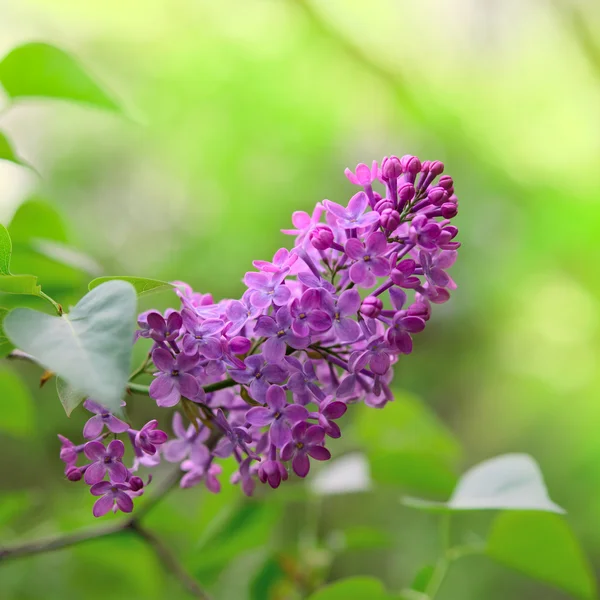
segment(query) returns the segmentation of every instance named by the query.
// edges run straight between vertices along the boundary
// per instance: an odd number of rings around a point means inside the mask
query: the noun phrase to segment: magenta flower
[[[253,260],[253,266],[261,271],[269,273],[279,273],[283,271],[288,271],[298,258],[297,253],[291,253],[287,248],[280,248],[275,254],[272,262],[259,260]]]
[[[101,517],[111,510],[116,513],[118,509],[125,513],[131,513],[133,509],[133,501],[128,492],[131,492],[131,488],[127,484],[121,483],[112,483],[108,481],[102,481],[93,485],[90,489],[91,494],[95,496],[102,496],[94,503],[93,510],[94,517]]]
[[[178,337],[182,326],[182,318],[180,313],[176,311],[170,311],[166,319],[158,312],[152,311],[146,314],[146,321],[148,325],[148,336],[156,342],[172,342]]]
[[[292,214],[292,223],[295,229],[282,229],[282,233],[296,236],[295,246],[301,246],[314,227],[316,227],[319,222],[324,211],[324,207],[321,203],[317,203],[311,215],[303,211],[297,211]]]
[[[157,348],[152,352],[152,359],[159,372],[150,386],[149,396],[157,401],[157,405],[163,407],[170,407],[176,405],[182,396],[191,400],[195,400],[203,396],[203,392],[194,376],[190,372],[200,363],[200,355],[190,356],[184,353],[180,353],[175,358],[167,349]]]
[[[324,201],[324,205],[329,212],[336,217],[338,226],[349,230],[360,228],[370,227],[378,224],[380,216],[378,212],[373,211],[364,213],[369,203],[367,196],[364,192],[359,192],[351,198],[347,208],[328,200]]]
[[[135,435],[135,445],[147,454],[154,455],[157,451],[157,447],[165,443],[168,438],[167,434],[163,431],[157,429],[158,421],[155,419],[146,423]]]
[[[417,244],[422,248],[426,250],[435,250],[437,246],[436,242],[440,235],[441,229],[438,223],[432,220],[429,220],[428,217],[423,214],[417,214],[412,220],[409,230],[409,238],[412,244]]]
[[[391,281],[396,285],[403,288],[412,289],[416,289],[421,283],[420,279],[416,276],[414,274],[416,267],[415,261],[411,259],[403,260],[395,266],[390,275]]]
[[[328,449],[323,446],[325,431],[322,427],[315,425],[310,425],[305,421],[301,421],[292,428],[292,440],[285,445],[281,451],[281,459],[286,462],[291,460],[294,472],[300,477],[306,477],[310,469],[310,465],[309,456],[317,460],[323,461],[331,459],[331,455]]]
[[[223,353],[221,343],[221,332],[225,325],[224,321],[217,319],[208,319],[201,322],[195,313],[188,309],[184,309],[182,312],[183,323],[187,332],[184,336],[182,344],[184,353],[191,355],[195,355],[199,352],[208,359],[220,359]]]
[[[284,464],[277,460],[267,460],[261,462],[258,468],[258,477],[262,483],[268,483],[270,487],[274,489],[278,488],[281,482],[288,479],[288,474]]]
[[[244,278],[245,283],[252,292],[250,299],[253,305],[258,308],[266,308],[272,304],[279,306],[285,305],[289,300],[291,293],[289,288],[285,285],[284,281],[286,273],[284,272],[272,274],[270,277],[264,273],[247,272]]]
[[[308,416],[308,412],[306,408],[299,405],[287,403],[286,396],[284,389],[277,385],[271,385],[267,391],[266,396],[266,401],[267,407],[254,407],[249,410],[246,415],[246,420],[252,425],[258,427],[270,426],[269,433],[271,442],[278,448],[282,448],[287,443],[291,440],[291,426],[299,421],[305,420]]]
[[[125,449],[123,442],[119,440],[112,440],[106,449],[102,443],[96,441],[92,441],[87,443],[84,448],[84,453],[89,460],[93,461],[88,467],[85,472],[84,479],[89,486],[102,481],[108,471],[111,482],[122,483],[126,481],[129,475],[128,470],[122,463],[122,459]]]
[[[293,333],[300,337],[307,337],[312,332],[322,333],[330,329],[332,323],[332,319],[326,312],[322,310],[322,299],[319,290],[315,289],[309,289],[305,291],[300,299],[294,299],[290,306],[290,312],[292,319],[292,329]]]
[[[356,261],[350,269],[350,278],[353,282],[362,287],[367,288],[373,287],[376,283],[376,277],[388,275],[390,271],[390,267],[389,260],[383,256],[387,249],[387,238],[382,232],[375,232],[368,237],[365,244],[356,238],[352,238],[346,241],[345,249],[348,256]]]
[[[87,399],[83,404],[86,409],[95,414],[86,423],[83,429],[83,436],[87,439],[93,439],[99,436],[102,432],[105,425],[109,431],[116,433],[123,433],[129,429],[129,425],[116,417],[106,409],[91,399]]]
[[[366,164],[362,163],[358,164],[354,172],[347,168],[345,169],[344,173],[350,182],[355,185],[366,186],[372,184],[378,177],[378,166],[377,161],[374,160],[370,169]]]

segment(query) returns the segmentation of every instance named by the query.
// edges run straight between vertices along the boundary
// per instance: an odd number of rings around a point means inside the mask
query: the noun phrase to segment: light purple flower
[[[268,483],[270,487],[274,489],[278,488],[281,482],[288,479],[288,474],[284,464],[277,460],[268,460],[260,462],[258,469],[258,477],[262,483]]]
[[[351,280],[358,285],[365,288],[373,287],[376,283],[376,277],[388,275],[390,271],[390,267],[389,260],[384,257],[388,245],[386,236],[380,232],[374,232],[366,239],[366,245],[356,238],[352,238],[346,241],[345,249],[348,256],[356,261],[352,266],[349,273]]]
[[[123,433],[129,429],[129,425],[116,417],[106,409],[91,399],[87,399],[83,404],[86,409],[95,414],[85,424],[83,430],[83,436],[87,439],[93,439],[99,436],[102,432],[105,425],[109,431],[116,433]]]
[[[128,492],[132,492],[130,486],[123,483],[112,483],[108,481],[102,481],[93,485],[90,489],[91,494],[95,496],[101,496],[95,503],[93,507],[93,516],[100,517],[104,515],[112,509],[115,513],[119,510],[125,513],[131,513],[133,509],[133,502],[131,497]]]
[[[187,332],[183,338],[182,344],[184,353],[191,355],[195,355],[199,352],[208,359],[220,359],[223,353],[221,342],[221,332],[225,325],[224,321],[217,319],[209,319],[202,321],[189,309],[184,309],[182,312],[183,323]]]
[[[318,224],[324,211],[323,205],[319,201],[316,205],[311,216],[303,211],[297,211],[292,214],[292,223],[295,229],[282,229],[282,233],[296,236],[295,246],[300,246],[308,237],[313,228]]]
[[[378,212],[372,211],[364,213],[369,203],[367,196],[364,192],[359,192],[353,196],[349,202],[347,209],[334,202],[326,200],[324,204],[327,210],[336,217],[338,225],[345,229],[353,229],[370,227],[378,224],[380,216]]]
[[[285,305],[288,301],[291,294],[290,290],[284,283],[286,272],[276,273],[270,276],[264,273],[247,272],[244,278],[244,282],[253,292],[250,297],[252,304],[258,308],[266,308],[272,304],[279,306]]]
[[[264,402],[269,384],[278,383],[282,383],[286,380],[288,373],[286,369],[280,365],[274,364],[268,364],[262,354],[250,355],[244,362],[246,369],[231,369],[229,373],[232,379],[238,383],[248,385],[251,396],[260,403]]]
[[[306,477],[310,469],[310,465],[309,456],[317,460],[323,461],[331,459],[330,451],[322,445],[325,437],[325,431],[322,427],[315,425],[310,425],[305,421],[301,421],[292,428],[292,435],[293,439],[285,445],[281,451],[281,459],[286,462],[291,460],[294,472],[300,477]]]
[[[284,306],[279,309],[275,315],[275,318],[265,315],[258,317],[255,329],[255,335],[268,338],[263,347],[263,353],[266,360],[272,363],[276,363],[281,361],[285,355],[286,351],[286,345],[296,349],[305,349],[310,343],[310,339],[306,336],[300,336],[295,333],[292,328],[293,319],[290,310]]]
[[[287,385],[288,389],[294,393],[296,399],[300,404],[305,405],[309,403],[313,397],[319,401],[324,400],[325,395],[321,388],[317,385],[319,382],[312,360],[308,359],[302,364],[296,357],[289,356],[284,359],[294,371],[290,377]]]
[[[437,248],[436,242],[440,235],[441,229],[438,223],[432,220],[429,220],[428,217],[423,214],[417,214],[412,220],[409,230],[409,238],[412,244],[417,244],[422,248],[426,250],[433,250]]]
[[[163,444],[167,441],[168,437],[164,431],[157,429],[158,421],[155,419],[146,423],[135,435],[135,445],[147,454],[154,455],[157,451],[157,447]]]
[[[205,485],[208,490],[213,493],[219,493],[221,489],[221,485],[217,477],[222,471],[222,467],[217,464],[211,464],[208,468],[201,466],[190,460],[186,460],[181,465],[182,470],[187,471],[180,481],[180,488],[188,488],[197,485],[200,481],[204,480]]]
[[[300,337],[307,337],[312,332],[322,333],[331,328],[332,322],[331,318],[322,308],[322,299],[319,290],[313,289],[308,289],[302,295],[300,299],[297,298],[293,300],[290,306],[290,312],[292,319],[292,329],[295,334]]]
[[[238,426],[232,426],[225,416],[222,410],[218,409],[214,418],[214,422],[221,430],[226,437],[221,438],[213,451],[213,455],[223,458],[229,457],[237,446],[250,456],[254,455],[248,448],[247,444],[252,443],[252,437],[246,428]]]
[[[254,292],[248,289],[243,295],[241,300],[231,300],[228,304],[226,310],[226,316],[232,324],[227,331],[228,335],[233,336],[239,332],[249,320],[253,320],[262,313],[262,309],[258,308],[252,304],[251,297]]]
[[[152,352],[152,359],[155,365],[160,371],[150,386],[149,393],[150,397],[156,400],[159,407],[170,407],[176,405],[182,396],[191,400],[203,398],[203,391],[195,377],[190,372],[200,363],[200,355],[190,356],[184,353],[180,353],[175,358],[167,349],[157,348]]]
[[[282,448],[285,444],[291,440],[291,426],[297,422],[304,420],[308,417],[308,413],[307,409],[299,405],[287,403],[285,391],[282,387],[275,385],[271,385],[267,391],[266,396],[266,401],[267,407],[254,407],[249,410],[246,415],[246,420],[252,425],[258,427],[270,426],[269,432],[271,442],[278,448]]]
[[[339,426],[334,421],[342,417],[347,412],[347,406],[345,403],[335,399],[334,396],[329,396],[319,405],[319,411],[316,415],[320,426],[325,430],[325,433],[331,437],[336,439],[341,437],[341,432]]]
[[[182,318],[180,313],[176,311],[168,311],[166,320],[161,314],[155,311],[152,311],[146,314],[146,320],[148,327],[148,336],[156,342],[164,343],[174,341],[179,335],[182,325]]]
[[[369,364],[372,371],[377,375],[385,375],[390,368],[391,362],[390,356],[393,352],[389,345],[382,337],[378,337],[369,343],[366,350],[353,352],[348,361],[349,370],[353,373],[359,372]]]
[[[416,267],[415,261],[411,259],[403,260],[395,266],[391,272],[390,278],[394,284],[402,288],[413,289],[417,288],[421,283],[419,278],[413,275],[415,271]]]
[[[298,258],[297,253],[291,253],[287,248],[280,248],[275,254],[272,262],[259,260],[253,260],[253,266],[261,271],[269,273],[279,273],[283,271],[288,271]]]
[[[361,332],[358,324],[354,319],[348,318],[352,315],[356,315],[360,307],[361,299],[357,290],[353,289],[345,290],[337,299],[331,298],[328,302],[328,309],[333,318],[333,330],[337,338],[340,342],[349,343],[357,340]]]
[[[88,485],[92,485],[101,481],[108,471],[111,482],[122,483],[126,481],[128,477],[128,471],[122,462],[122,458],[125,450],[123,442],[119,440],[112,440],[109,444],[107,448],[101,443],[97,441],[92,441],[87,443],[84,448],[84,453],[89,460],[93,461],[88,467],[85,472],[84,479]]]
[[[173,463],[180,462],[189,457],[195,464],[204,464],[208,458],[209,453],[204,443],[209,438],[210,430],[198,422],[199,430],[197,430],[192,423],[185,430],[182,417],[178,411],[173,414],[172,429],[177,439],[172,439],[166,442],[162,448],[162,453],[166,460]]]
[[[355,185],[366,186],[372,184],[378,177],[378,165],[377,161],[373,161],[371,169],[366,164],[362,163],[358,164],[354,173],[350,169],[346,168],[344,173],[350,182]]]

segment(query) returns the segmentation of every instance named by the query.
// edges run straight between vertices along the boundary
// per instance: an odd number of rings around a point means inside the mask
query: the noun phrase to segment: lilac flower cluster
[[[413,335],[422,331],[430,317],[432,305],[446,302],[455,286],[447,271],[456,259],[458,229],[450,221],[458,213],[453,183],[440,162],[422,162],[416,156],[389,157],[371,166],[360,164],[345,176],[360,189],[345,206],[326,200],[317,204],[312,215],[297,211],[292,218],[294,228],[282,232],[295,237],[294,249],[279,249],[271,261],[256,261],[243,279],[247,289],[240,300],[214,301],[211,295],[194,292],[188,285],[176,281],[181,310],[149,311],[140,315],[138,337],[152,340],[151,359],[155,375],[148,391],[159,407],[179,406],[190,424],[186,427],[181,412],[173,413],[174,438],[169,441],[153,420],[137,431],[88,400],[85,407],[95,412],[83,432],[91,441],[78,447],[63,439],[62,453],[68,479],[83,479],[100,498],[93,509],[96,517],[113,507],[128,512],[132,507],[132,498],[143,491],[142,479],[132,474],[139,465],[152,466],[162,456],[166,461],[180,464],[182,488],[202,483],[212,492],[219,492],[220,460],[232,456],[238,466],[232,478],[250,496],[259,480],[276,489],[292,470],[299,478],[308,475],[312,460],[324,461],[332,457],[325,440],[342,436],[338,421],[345,413],[348,405],[362,400],[370,407],[382,407],[393,398],[390,386],[393,365],[401,356],[413,352]],[[104,446],[103,426],[115,434],[127,433],[136,459],[129,470],[122,463],[124,445],[117,439]],[[80,467],[74,465],[82,452],[90,462]],[[373,185],[381,183],[380,194]]]

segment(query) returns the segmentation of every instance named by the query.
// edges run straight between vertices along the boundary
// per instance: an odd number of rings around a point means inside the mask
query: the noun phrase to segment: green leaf
[[[61,243],[50,240],[42,239],[34,239],[30,241],[32,249],[53,260],[73,268],[87,273],[90,275],[96,275],[102,272],[102,267],[91,257],[71,247]]]
[[[40,294],[41,288],[37,283],[37,277],[30,275],[0,275],[0,292],[3,293],[15,294],[38,295]]]
[[[10,310],[0,307],[0,358],[4,358],[14,349],[14,345],[10,341],[6,335],[4,328],[4,319]]]
[[[279,561],[275,556],[270,556],[263,564],[251,581],[249,592],[250,600],[264,600],[270,598],[275,597],[271,592],[274,587],[281,581],[286,579],[286,575]]]
[[[13,49],[0,63],[0,82],[9,97],[14,99],[30,97],[50,98],[74,101],[121,113],[121,108],[109,94],[92,79],[72,56],[64,51],[45,43],[29,43]]]
[[[380,548],[389,548],[393,546],[393,539],[390,533],[372,527],[362,526],[352,526],[340,532],[339,541],[334,538],[332,546],[337,546],[332,549],[336,550],[350,551]]]
[[[533,578],[560,588],[579,598],[591,599],[596,597],[596,587],[591,568],[582,551],[578,542],[564,519],[554,514],[535,512],[503,512],[497,516],[492,526],[486,552],[490,557]]]
[[[356,576],[340,580],[326,586],[309,596],[309,600],[391,600],[392,596],[386,591],[381,581],[371,577]]]
[[[116,280],[126,281],[133,285],[138,296],[142,296],[153,293],[171,289],[175,289],[176,286],[168,282],[149,278],[124,276],[104,276],[92,280],[89,284],[89,289],[91,290],[107,281]]]
[[[74,388],[60,377],[56,377],[56,387],[59,398],[68,417],[75,408],[85,400],[86,396]]]
[[[28,389],[17,375],[13,371],[3,368],[0,371],[0,430],[11,435],[19,437],[25,437],[31,434],[34,428],[34,413],[33,400]]]
[[[39,197],[32,197],[21,204],[15,213],[8,229],[14,244],[27,243],[36,238],[66,243],[68,238],[63,219],[51,202]]]
[[[515,510],[534,510],[561,513],[566,511],[550,500],[539,466],[528,454],[506,454],[483,462],[467,471],[461,478],[449,501],[445,503],[433,502],[416,498],[405,498],[404,503],[415,508],[439,510],[492,510],[496,509]]]
[[[10,275],[10,263],[12,251],[12,242],[8,230],[2,225],[0,225],[0,275]]]
[[[29,167],[28,163],[19,157],[14,151],[11,143],[4,133],[0,132],[0,160],[11,162],[18,165]]]
[[[4,326],[9,339],[18,347],[34,356],[41,365],[57,374],[76,389],[98,401],[113,412],[121,413],[121,399],[125,390],[130,366],[136,311],[136,300],[135,291],[131,285],[121,280],[106,283],[90,292],[67,314],[60,316],[52,316],[26,308],[16,308],[5,317]]]
[[[427,565],[421,568],[415,577],[411,586],[411,591],[421,592],[425,592],[431,580],[435,570],[435,565]]]

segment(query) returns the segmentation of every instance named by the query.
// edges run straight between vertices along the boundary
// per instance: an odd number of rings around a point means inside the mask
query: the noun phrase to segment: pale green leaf
[[[10,341],[6,335],[3,322],[5,318],[9,311],[10,310],[6,308],[0,307],[0,358],[4,358],[14,349],[14,345]]]
[[[6,228],[2,225],[0,225],[0,275],[10,275],[10,263],[12,251],[12,244],[10,236]]]
[[[102,272],[102,267],[91,257],[71,247],[56,241],[41,239],[31,239],[31,245],[32,249],[53,260],[73,268],[87,273],[93,276]]]
[[[576,597],[586,599],[596,598],[596,586],[591,568],[578,542],[564,519],[554,514],[526,511],[528,512],[504,512],[498,515],[493,523],[486,551],[488,556],[535,579],[552,585],[562,589]]]
[[[492,510],[496,509],[515,510],[532,510],[565,513],[564,509],[550,500],[539,466],[528,454],[506,454],[483,462],[467,471],[461,478],[448,502],[435,502],[414,498],[405,498],[404,503],[415,508],[438,510]]]
[[[29,167],[26,161],[19,157],[14,151],[11,143],[4,133],[0,132],[0,160],[11,162],[18,165]]]
[[[176,286],[168,282],[154,279],[140,277],[126,276],[104,276],[92,280],[89,284],[89,289],[91,290],[107,281],[116,280],[126,281],[133,285],[138,296],[142,296],[153,293],[171,289],[175,289]]]
[[[387,592],[381,581],[371,577],[356,576],[337,581],[322,588],[309,596],[309,600],[391,600],[392,596]]]
[[[93,78],[89,76],[76,59],[66,52],[46,43],[29,43],[13,49],[0,63],[0,81],[7,95],[12,98],[42,97],[74,101],[113,111],[121,112],[121,108],[115,101]]]
[[[59,398],[67,416],[70,416],[73,410],[82,403],[86,396],[80,392],[79,392],[68,383],[60,377],[56,377],[56,387]]]
[[[37,277],[30,275],[0,275],[0,293],[18,294],[35,295],[39,295],[41,289],[37,282]]]
[[[122,281],[112,281],[92,290],[67,314],[60,316],[52,316],[26,308],[16,308],[7,315],[4,322],[5,330],[9,338],[17,347],[34,356],[39,363],[59,376],[82,393],[95,399],[113,412],[121,413],[121,399],[125,390],[129,372],[136,311],[136,293],[131,285]]]
[[[12,219],[8,229],[14,244],[28,243],[32,240],[37,238],[47,240],[53,240],[58,242],[67,243],[68,239],[67,232],[62,217],[51,202],[39,197],[33,197],[28,199],[19,206]]]
[[[33,400],[28,389],[17,374],[7,368],[0,368],[0,431],[18,437],[26,437],[32,434],[34,427],[34,411]]]

